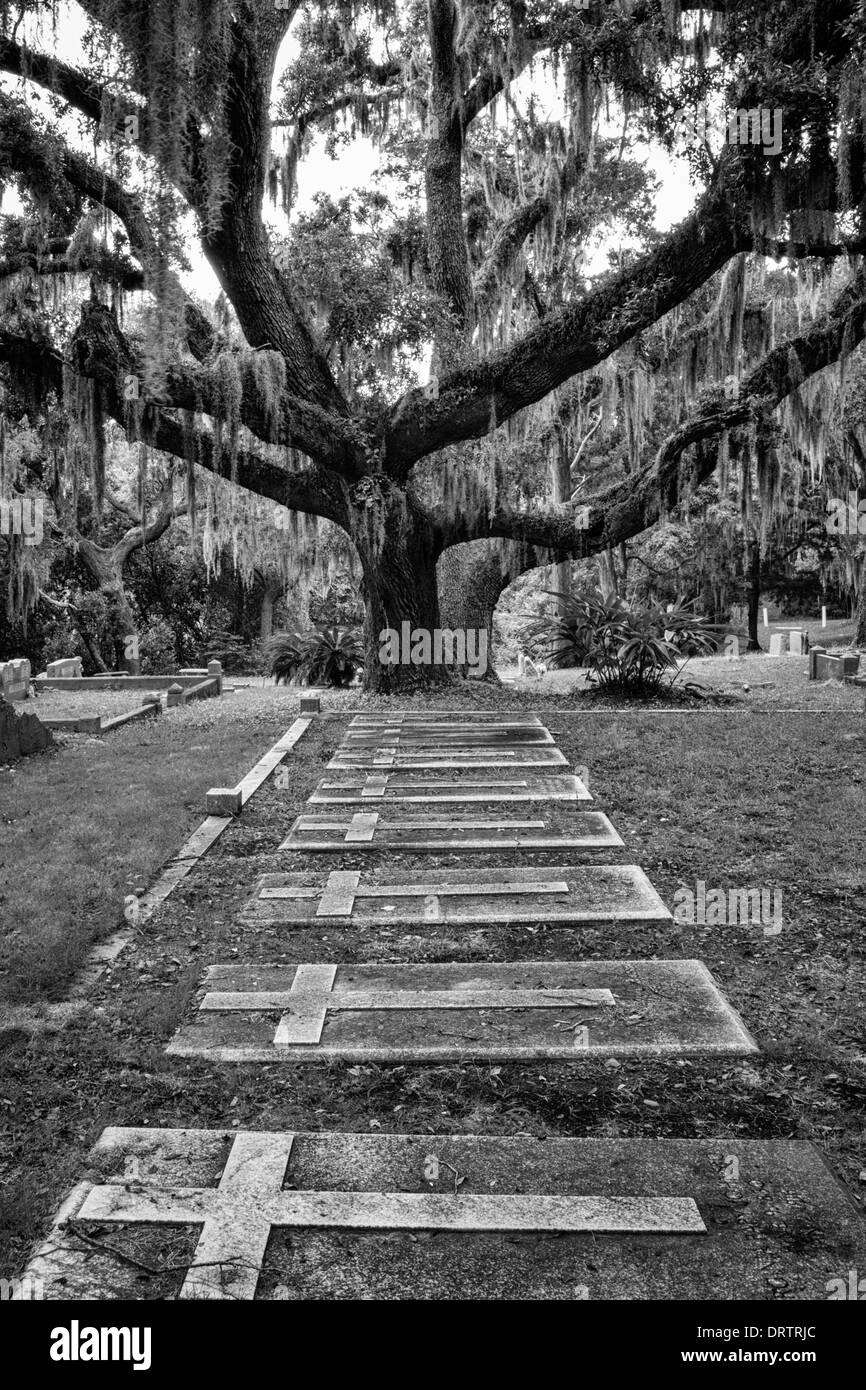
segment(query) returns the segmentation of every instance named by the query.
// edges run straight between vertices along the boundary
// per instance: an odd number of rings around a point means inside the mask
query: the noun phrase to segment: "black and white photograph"
[[[439,1362],[453,1334],[509,1355],[508,1304],[551,1320],[519,1345],[578,1345],[622,1373],[717,1365],[810,1366],[825,1378],[860,1347],[866,1281],[866,3],[855,0],[5,0],[0,3],[0,1321],[26,1375],[251,1374],[304,1337],[383,1342],[383,1357],[417,1336]]]

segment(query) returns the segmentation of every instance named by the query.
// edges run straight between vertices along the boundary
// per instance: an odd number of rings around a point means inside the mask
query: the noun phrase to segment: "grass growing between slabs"
[[[566,855],[277,855],[277,848],[346,730],[344,719],[318,720],[289,756],[282,786],[271,778],[155,917],[147,922],[62,1029],[1,1033],[0,1178],[0,1269],[18,1270],[63,1194],[85,1174],[87,1150],[105,1125],[658,1138],[795,1138],[812,1140],[862,1207],[866,1186],[862,1138],[866,1125],[866,1050],[862,1022],[864,975],[864,733],[861,715],[783,717],[703,709],[696,713],[594,714],[573,718],[560,709],[545,719],[571,764],[588,766],[591,792],[626,841],[626,852],[610,858],[641,864],[670,908],[678,886],[781,889],[783,932],[767,938],[758,927],[647,924],[556,930],[544,924],[493,929],[464,946],[464,959],[702,958],[755,1037],[761,1051],[747,1058],[700,1058],[445,1065],[228,1065],[166,1056],[164,1048],[181,1021],[192,1014],[197,987],[207,965],[258,960],[446,960],[453,957],[455,931],[318,929],[299,931],[244,925],[239,917],[261,871],[397,866],[420,870],[514,863],[552,865]],[[168,1231],[124,1235],[122,1248],[145,1266],[161,1270],[177,1263],[176,1235]],[[261,715],[243,769],[252,764],[289,720],[268,729]],[[791,1260],[805,1246],[819,1249],[823,1233],[804,1226],[790,1233]],[[546,807],[556,828],[583,812],[557,804]],[[202,787],[220,780],[211,755]],[[766,1296],[785,1297],[774,1284]]]
[[[297,716],[297,695],[267,690],[197,702],[101,738],[58,735],[55,748],[0,770],[0,1025],[5,1005],[60,998],[93,944],[122,925],[124,897],[143,890],[205,816],[205,794],[211,786],[235,785]]]

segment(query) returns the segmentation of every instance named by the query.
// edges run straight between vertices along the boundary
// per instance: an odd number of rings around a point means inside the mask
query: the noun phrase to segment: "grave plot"
[[[523,768],[543,768],[547,771],[558,772],[568,767],[568,760],[558,748],[551,746],[529,746],[510,749],[458,748],[442,752],[434,748],[415,751],[390,745],[354,750],[338,749],[327,766],[328,770],[355,771],[370,769],[391,768],[402,771],[454,770],[475,769],[479,770]]]
[[[510,728],[456,728],[451,726],[439,728],[427,727],[403,727],[393,725],[386,727],[348,729],[343,740],[343,750],[374,747],[386,744],[393,744],[400,748],[418,748],[425,747],[440,748],[503,747],[529,745],[553,745],[554,741],[549,731],[541,726],[530,726]]]
[[[277,1299],[408,1298],[610,1300],[826,1299],[829,1284],[866,1265],[865,1225],[811,1144],[790,1141],[525,1138],[185,1130],[106,1129],[91,1154],[94,1173],[69,1196],[51,1233],[28,1267],[27,1277],[42,1280],[47,1299]],[[149,1274],[155,1233],[164,1246],[170,1227],[179,1228],[166,1272]]]
[[[181,1028],[167,1049],[173,1055],[206,1057],[218,1062],[259,1062],[335,1060],[358,1062],[507,1061],[529,1059],[580,1061],[584,1056],[745,1054],[758,1049],[701,961],[591,961],[507,964],[214,966],[207,972],[204,995],[195,1019]]]
[[[258,925],[349,927],[408,926],[437,922],[452,926],[544,922],[560,926],[626,921],[657,921],[669,924],[673,918],[642,869],[634,865],[579,865],[549,868],[498,867],[493,869],[338,871],[325,874],[284,873],[263,875],[243,913],[243,920]]]
[[[370,773],[352,778],[322,779],[308,799],[309,804],[345,805],[381,801],[404,804],[473,803],[506,803],[556,800],[560,801],[589,802],[592,798],[581,780],[573,775],[542,777],[522,775],[491,777],[453,775],[449,778],[425,778],[397,773]]]
[[[349,724],[350,729],[379,729],[395,727],[410,729],[438,729],[442,728],[475,729],[503,729],[541,727],[541,720],[535,715],[510,717],[491,714],[483,719],[477,716],[460,714],[425,715],[412,713],[390,714],[378,715],[356,715]]]
[[[349,849],[414,853],[425,852],[516,850],[604,850],[615,847],[623,848],[623,842],[605,814],[591,811],[581,812],[567,832],[555,831],[546,817],[519,818],[502,815],[472,816],[430,814],[417,818],[402,816],[397,812],[373,811],[352,813],[336,809],[330,812],[305,814],[297,817],[279,849],[319,852],[344,852]]]

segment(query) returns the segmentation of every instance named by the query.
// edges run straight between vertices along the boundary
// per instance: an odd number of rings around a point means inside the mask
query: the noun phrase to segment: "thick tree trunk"
[[[379,498],[380,506],[364,510],[351,530],[363,567],[362,594],[365,606],[364,641],[365,658],[364,685],[366,690],[387,693],[405,692],[451,680],[452,668],[427,659],[420,643],[413,642],[412,633],[426,634],[432,650],[435,631],[440,628],[436,575],[439,547],[426,518],[413,512],[402,492],[393,488]]]
[[[748,651],[762,651],[758,635],[761,587],[761,560],[760,545],[756,537],[752,537],[748,546],[748,575],[749,579],[748,598]]]

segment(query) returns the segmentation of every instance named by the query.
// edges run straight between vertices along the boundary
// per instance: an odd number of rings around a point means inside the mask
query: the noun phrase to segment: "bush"
[[[275,634],[265,645],[265,655],[270,673],[274,675],[277,683],[293,681],[309,685],[349,686],[356,671],[363,667],[363,650],[360,629],[321,626],[308,633],[290,632]]]
[[[708,654],[717,648],[718,638],[710,623],[694,613],[689,604],[666,611],[661,605],[633,609],[618,596],[591,589],[580,596],[556,595],[564,609],[562,615],[543,619],[536,627],[537,634],[546,639],[546,655],[551,666],[562,668],[585,666],[598,686],[613,687],[634,694],[651,694],[658,690],[666,673],[675,667],[681,658]]]

